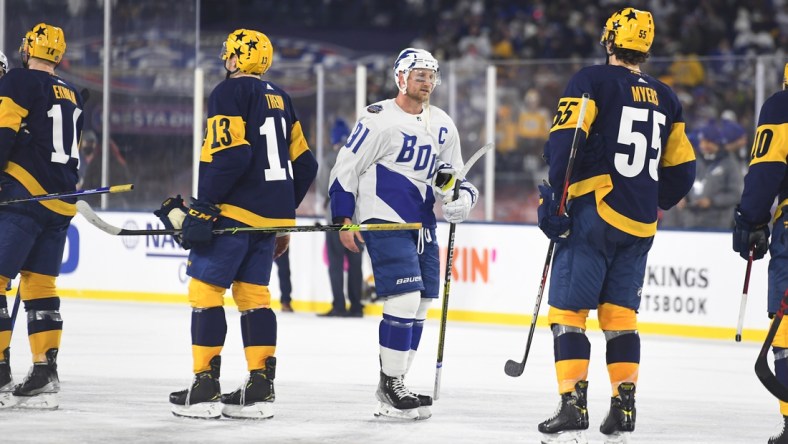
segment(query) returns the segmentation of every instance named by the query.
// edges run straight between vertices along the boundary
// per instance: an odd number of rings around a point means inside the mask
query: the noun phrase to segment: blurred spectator
[[[741,194],[743,179],[739,162],[724,148],[727,142],[723,135],[721,125],[717,122],[708,125],[701,129],[699,146],[701,154],[699,160],[695,184],[687,199],[687,208],[692,215],[690,227],[729,229],[733,226],[733,211]]]
[[[498,171],[522,171],[523,153],[518,147],[517,142],[517,124],[511,104],[504,102],[499,105],[497,109],[496,128],[496,160],[495,164]]]
[[[318,315],[324,317],[363,317],[363,307],[361,303],[362,277],[362,264],[363,244],[356,242],[361,252],[355,253],[348,250],[342,245],[337,231],[326,231],[326,245],[328,260],[328,270],[332,294],[332,308],[328,312]],[[343,146],[350,134],[350,130],[345,120],[341,118],[337,118],[330,132],[330,139],[331,149],[326,152],[320,164],[317,181],[317,186],[327,193],[329,186],[328,182],[331,170],[335,163],[338,152]],[[350,309],[346,307],[345,288],[347,288],[347,298],[350,303]],[[326,208],[326,214],[329,219],[330,210]],[[345,272],[347,268],[347,282],[345,285]],[[330,201],[326,197],[326,207]]]
[[[532,87],[525,93],[518,118],[519,144],[524,152],[523,167],[527,176],[533,184],[541,183],[540,177],[545,165],[541,158],[544,145],[548,137],[550,128],[552,123],[550,111],[541,105],[540,92]]]
[[[730,153],[732,157],[738,161],[742,173],[745,174],[749,163],[749,148],[746,133],[744,129],[737,121],[735,113],[730,110],[725,110],[721,115],[720,125],[722,136],[725,141],[725,145],[724,149]]]
[[[77,189],[92,189],[102,187],[102,151],[95,132],[91,130],[85,130],[82,134],[79,147],[80,157],[79,173],[80,179],[77,185]],[[108,166],[108,186],[133,183],[131,174],[125,158],[114,141],[110,140],[111,162]],[[120,209],[130,209],[129,193],[113,193],[107,197],[112,200],[112,207]],[[101,195],[88,195],[81,198],[92,205],[101,205]]]
[[[101,187],[102,152],[95,132],[91,130],[85,130],[82,135],[79,151],[80,153],[80,180],[77,185],[78,189],[91,189]],[[115,143],[110,139],[111,161],[109,165],[109,185],[118,185],[130,183],[131,175],[126,160]]]

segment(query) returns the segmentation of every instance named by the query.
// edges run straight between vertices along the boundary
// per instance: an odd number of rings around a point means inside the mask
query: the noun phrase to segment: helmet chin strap
[[[240,69],[236,67],[237,68],[233,71],[231,71],[225,67],[226,72],[226,76],[225,79],[229,79],[232,75],[240,71]]]

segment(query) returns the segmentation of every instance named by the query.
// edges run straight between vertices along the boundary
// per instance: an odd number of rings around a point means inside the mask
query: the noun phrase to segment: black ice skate
[[[59,392],[60,386],[56,361],[58,349],[53,348],[48,350],[45,354],[47,361],[40,363],[34,363],[24,381],[15,387],[13,395],[16,399],[16,407],[22,408],[41,409],[57,409],[59,404],[57,393]]]
[[[575,391],[562,394],[557,410],[552,417],[539,424],[538,429],[543,435],[542,444],[555,443],[588,443],[584,432],[589,426],[587,407],[587,393],[588,381],[578,381],[575,385]]]
[[[636,416],[635,399],[635,383],[627,382],[619,384],[619,395],[615,397],[611,398],[611,404],[610,411],[600,427],[600,432],[606,435],[606,443],[622,443],[626,442],[626,436],[635,429]]]
[[[245,382],[234,392],[222,395],[221,400],[223,404],[222,414],[226,417],[240,419],[265,419],[272,418],[274,414],[273,405],[275,398],[274,384],[276,361],[276,357],[268,357],[265,361],[265,369],[251,371]]]
[[[769,438],[768,444],[788,444],[788,416],[783,416],[783,421],[781,430],[775,435]]]
[[[221,393],[219,380],[220,374],[221,356],[215,356],[209,361],[210,370],[195,374],[192,384],[188,389],[170,393],[170,399],[172,413],[176,416],[203,419],[215,419],[221,417]]]
[[[414,420],[421,419],[419,413],[420,402],[418,397],[407,389],[404,384],[402,376],[392,377],[388,376],[381,371],[379,384],[376,393],[376,397],[379,402],[374,414],[376,416],[381,416],[399,419]]]
[[[6,348],[0,356],[0,409],[11,407],[17,403],[13,396],[14,384],[10,367],[10,348]]]
[[[433,403],[433,399],[430,395],[416,394],[415,395],[419,401],[418,414],[418,419],[421,420],[428,419],[432,416],[430,407],[431,407]]]

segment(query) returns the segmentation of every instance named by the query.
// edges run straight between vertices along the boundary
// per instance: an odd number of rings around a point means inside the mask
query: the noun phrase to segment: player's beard
[[[408,98],[420,103],[424,104],[429,102],[430,98],[431,92],[425,92],[420,88],[413,90],[408,90],[406,94]]]

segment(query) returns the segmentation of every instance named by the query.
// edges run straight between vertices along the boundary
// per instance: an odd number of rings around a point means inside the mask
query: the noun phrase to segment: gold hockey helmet
[[[264,34],[257,31],[246,29],[238,29],[229,34],[227,40],[224,42],[221,56],[222,60],[227,60],[233,55],[237,55],[237,66],[240,71],[247,74],[260,75],[264,74],[270,67],[272,63],[273,53],[273,47],[268,37]]]
[[[39,23],[28,31],[22,41],[19,51],[21,55],[25,55],[50,61],[56,63],[60,63],[66,51],[66,43],[64,34],[61,28],[43,23]]]
[[[644,53],[648,53],[654,38],[654,21],[651,13],[647,11],[643,11],[628,7],[620,10],[611,15],[604,26],[600,41],[603,46],[609,41],[616,47],[637,51]]]

